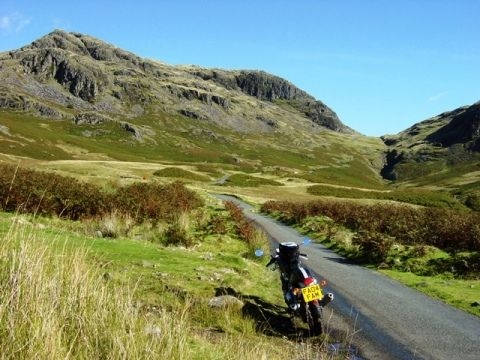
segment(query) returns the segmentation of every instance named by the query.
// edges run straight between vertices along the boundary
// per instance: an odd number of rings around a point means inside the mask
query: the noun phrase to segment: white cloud
[[[444,96],[448,94],[448,91],[444,91],[439,93],[438,93],[429,97],[428,100],[430,102],[434,102],[439,100],[444,97]]]
[[[15,12],[7,15],[0,16],[0,31],[2,34],[17,33],[21,31],[25,27],[30,24],[31,18],[26,17],[18,12]]]

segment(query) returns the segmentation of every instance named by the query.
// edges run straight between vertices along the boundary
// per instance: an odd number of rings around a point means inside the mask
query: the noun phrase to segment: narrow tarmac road
[[[333,309],[331,315],[325,313],[325,319],[331,316],[329,327],[333,330],[342,323],[350,327],[350,331],[358,331],[353,338],[353,345],[360,349],[362,357],[370,359],[395,359],[476,360],[480,359],[480,319],[422,294],[372,270],[349,263],[346,259],[319,244],[312,244],[301,249],[308,254],[309,259],[303,263],[321,278],[326,278],[329,284],[327,290],[335,293],[335,301],[328,306]],[[256,223],[276,242],[293,241],[300,243],[304,237],[296,231],[266,216],[254,212],[252,207],[239,199],[226,195],[215,195],[217,198],[234,202],[243,209],[246,217]]]

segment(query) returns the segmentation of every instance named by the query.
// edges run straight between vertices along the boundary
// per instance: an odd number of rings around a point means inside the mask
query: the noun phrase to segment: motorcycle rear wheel
[[[317,336],[322,334],[322,308],[317,304],[313,303],[309,303],[306,309],[307,311],[307,323],[309,327],[310,333],[313,336]]]

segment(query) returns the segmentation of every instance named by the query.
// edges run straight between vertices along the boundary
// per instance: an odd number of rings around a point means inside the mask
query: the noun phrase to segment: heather
[[[379,204],[369,205],[350,202],[317,200],[305,203],[298,203],[286,201],[268,201],[262,207],[262,211],[268,213],[277,213],[281,220],[289,224],[298,223],[309,216],[325,216],[353,231],[359,231],[383,234],[395,238],[396,242],[407,245],[431,245],[441,249],[452,251],[468,250],[473,251],[480,251],[480,214],[473,212],[466,212],[435,208],[423,208],[408,206],[394,206],[390,204]]]
[[[156,221],[174,219],[184,212],[188,212],[201,206],[203,202],[194,192],[188,189],[180,182],[164,185],[154,182],[135,183],[115,188],[113,190],[107,191],[98,186],[82,182],[70,177],[4,164],[0,164],[0,209],[9,212],[32,213],[40,215],[55,216],[73,220],[85,219],[105,216],[112,213],[131,218],[137,222],[148,220]]]

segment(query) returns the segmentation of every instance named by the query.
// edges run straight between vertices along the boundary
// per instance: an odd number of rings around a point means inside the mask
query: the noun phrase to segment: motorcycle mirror
[[[256,250],[255,251],[255,256],[260,257],[264,255],[264,251],[262,249],[258,249]]]
[[[302,244],[305,245],[309,245],[312,241],[309,237],[304,237],[303,240]]]

